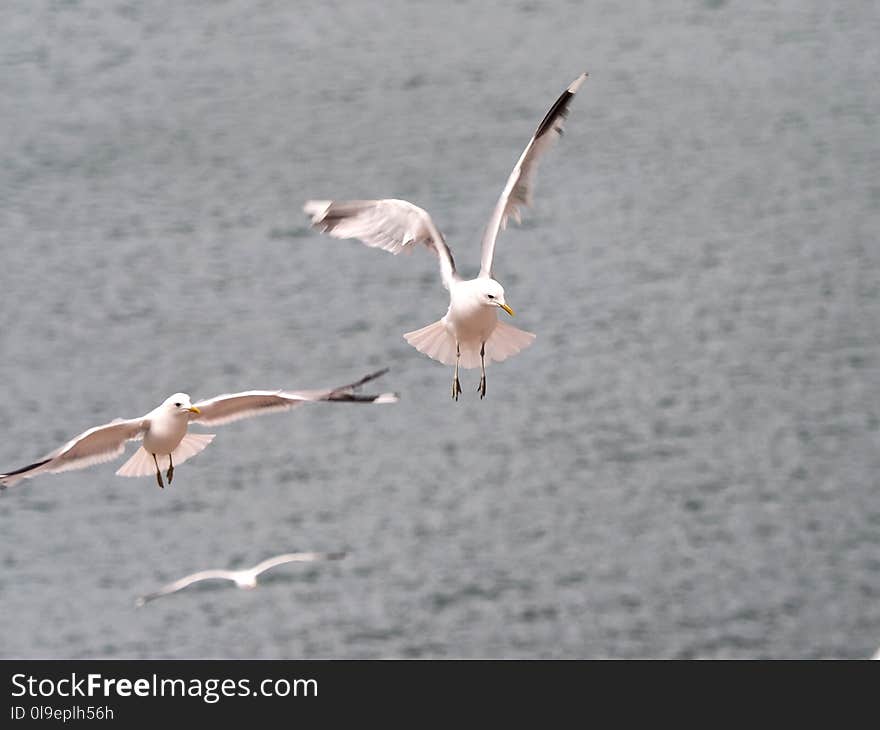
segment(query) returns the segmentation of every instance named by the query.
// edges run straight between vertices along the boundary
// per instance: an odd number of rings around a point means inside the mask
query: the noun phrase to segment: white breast
[[[150,425],[144,436],[144,447],[148,452],[158,454],[170,454],[180,443],[187,431],[188,419],[166,411],[149,415]]]
[[[450,305],[444,321],[453,334],[460,343],[478,346],[487,340],[497,325],[497,307],[484,304],[477,288],[476,280],[458,282],[450,293]]]

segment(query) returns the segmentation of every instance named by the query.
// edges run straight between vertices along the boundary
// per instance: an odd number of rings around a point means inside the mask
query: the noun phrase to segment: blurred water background
[[[214,445],[179,470],[172,488],[113,476],[120,462],[28,481],[0,495],[2,657],[865,657],[880,644],[880,128],[880,10],[875,3],[770,2],[383,2],[20,2],[0,5],[0,467],[21,467],[90,425],[144,413],[177,389],[199,398],[242,389],[338,385],[386,364],[402,403],[384,408],[320,406],[220,427]],[[478,400],[475,371],[465,373],[463,401],[449,400],[451,371],[410,349],[400,334],[440,318],[448,304],[431,255],[396,257],[311,233],[299,208],[307,197],[402,197],[426,207],[443,230],[464,273],[478,269],[479,236],[513,163],[554,98],[582,69],[592,72],[572,106],[565,137],[538,171],[535,209],[500,238],[495,268],[522,327],[539,334],[534,347],[489,372],[487,401]],[[341,563],[280,568],[254,592],[207,586],[135,610],[133,597],[194,569],[249,565],[277,551],[350,550]]]

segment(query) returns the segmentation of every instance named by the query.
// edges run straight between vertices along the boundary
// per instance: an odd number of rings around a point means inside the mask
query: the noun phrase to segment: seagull
[[[188,433],[188,424],[218,425],[261,414],[288,410],[307,402],[323,401],[351,403],[392,403],[398,400],[397,394],[362,395],[352,392],[358,387],[387,373],[386,369],[368,375],[353,383],[330,390],[290,391],[249,391],[221,395],[193,404],[187,393],[176,393],[146,415],[133,419],[119,419],[87,430],[33,464],[0,475],[0,490],[41,473],[58,473],[109,461],[123,454],[127,440],[142,440],[143,444],[115,474],[126,477],[139,477],[155,475],[160,488],[164,488],[162,473],[165,469],[169,486],[174,476],[174,468],[202,451],[214,440],[216,434]]]
[[[556,100],[538,127],[513,169],[490,218],[482,239],[481,269],[477,278],[465,280],[458,275],[452,254],[441,233],[425,210],[407,201],[396,199],[341,201],[307,200],[303,209],[310,216],[312,227],[337,239],[357,238],[370,247],[380,248],[395,255],[403,251],[411,252],[419,242],[432,250],[439,258],[442,283],[449,292],[450,302],[447,313],[441,320],[420,329],[404,334],[406,341],[422,353],[447,365],[455,365],[451,397],[457,401],[461,392],[458,368],[482,368],[478,389],[481,400],[486,394],[486,364],[495,361],[500,362],[528,347],[536,336],[497,320],[499,309],[514,317],[514,311],[506,302],[503,286],[494,279],[492,268],[496,239],[510,216],[520,223],[520,208],[531,205],[534,173],[540,158],[562,134],[562,125],[572,99],[587,76],[584,72]]]
[[[197,582],[219,579],[232,581],[240,589],[253,589],[257,587],[257,578],[260,574],[277,566],[294,562],[309,562],[341,559],[345,557],[346,552],[327,553],[310,552],[280,554],[267,559],[250,568],[238,570],[213,569],[196,572],[164,585],[154,592],[136,598],[136,605],[141,606],[154,599],[177,592]]]

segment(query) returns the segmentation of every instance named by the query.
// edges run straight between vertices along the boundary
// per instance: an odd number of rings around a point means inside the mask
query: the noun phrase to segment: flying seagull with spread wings
[[[556,100],[538,127],[513,169],[492,214],[482,239],[481,269],[476,279],[464,280],[457,273],[452,254],[441,233],[425,210],[407,201],[394,199],[345,201],[309,200],[303,206],[315,228],[338,239],[356,238],[366,244],[395,254],[411,250],[421,242],[439,257],[442,282],[451,297],[448,311],[441,320],[415,331],[404,334],[404,338],[420,352],[445,364],[455,366],[451,397],[457,401],[461,390],[458,368],[482,368],[478,388],[481,399],[486,395],[486,363],[505,360],[531,344],[535,335],[498,321],[499,308],[511,316],[515,313],[506,302],[504,289],[493,277],[492,269],[496,239],[511,215],[519,223],[521,208],[532,204],[533,180],[539,159],[562,133],[562,125],[573,97],[587,76],[584,72]]]
[[[257,577],[262,573],[273,568],[284,564],[296,562],[310,562],[343,559],[347,553],[341,552],[331,553],[309,552],[287,553],[274,556],[263,561],[252,567],[238,570],[212,569],[201,571],[188,575],[164,585],[154,592],[136,598],[136,605],[141,606],[150,601],[179,591],[195,583],[208,580],[225,580],[233,582],[239,589],[253,589],[257,587]]]
[[[218,425],[261,414],[289,410],[304,403],[321,401],[347,403],[392,403],[398,401],[397,394],[362,395],[354,392],[358,387],[387,373],[386,369],[368,375],[354,383],[329,390],[291,391],[249,391],[222,395],[192,403],[189,395],[182,393],[173,394],[159,406],[145,415],[134,419],[121,419],[89,429],[34,463],[0,476],[0,490],[42,473],[58,473],[109,461],[122,455],[127,441],[142,440],[143,444],[115,474],[127,477],[156,476],[159,487],[164,488],[162,472],[166,471],[167,481],[171,484],[175,467],[201,452],[216,438],[214,434],[188,433],[189,424]]]

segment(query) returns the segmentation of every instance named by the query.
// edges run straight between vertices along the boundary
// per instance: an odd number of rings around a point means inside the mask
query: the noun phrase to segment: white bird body
[[[144,417],[148,424],[143,436],[143,448],[151,453],[159,455],[169,455],[176,449],[187,433],[191,412],[182,410],[174,406],[174,402],[185,402],[189,405],[189,397],[184,394],[175,394]]]
[[[456,302],[451,304],[443,320],[448,331],[458,344],[459,350],[472,351],[478,354],[483,343],[488,339],[498,323],[498,319],[494,312],[486,312],[479,308],[469,307],[470,302]],[[472,361],[468,360],[461,366],[466,368],[477,367]]]
[[[450,296],[449,310],[442,319],[418,330],[403,334],[406,341],[427,356],[449,365],[455,365],[452,394],[456,401],[461,391],[457,369],[481,367],[481,379],[478,388],[481,398],[486,394],[485,366],[494,361],[499,362],[529,346],[536,335],[498,321],[498,309],[514,314],[505,301],[503,289],[492,273],[495,244],[509,217],[520,220],[520,207],[531,205],[533,177],[540,157],[562,133],[562,123],[571,100],[586,77],[584,72],[558,98],[539,125],[514,167],[496,204],[482,239],[481,264],[478,277],[465,281],[458,275],[450,249],[439,230],[425,210],[407,201],[395,199],[339,201],[327,200],[308,200],[304,206],[313,226],[335,238],[357,238],[370,247],[380,248],[394,254],[411,250],[418,243],[424,244],[438,256],[442,281]]]
[[[347,553],[341,552],[328,553],[312,552],[280,554],[267,559],[254,566],[238,570],[212,569],[200,571],[188,575],[164,585],[154,592],[137,598],[136,605],[141,606],[154,599],[177,592],[195,583],[210,580],[225,580],[233,582],[240,589],[251,590],[256,588],[258,584],[258,576],[264,572],[278,566],[290,563],[311,562],[343,559]]]
[[[471,369],[502,361],[530,345],[535,335],[502,322],[498,318],[499,305],[486,304],[486,290],[496,291],[495,300],[506,308],[503,295],[503,289],[494,279],[477,278],[469,280],[457,280],[450,287],[450,303],[446,314],[439,322],[417,331],[404,334],[404,338],[419,351],[447,365],[456,365],[465,369]],[[438,325],[442,325],[446,337],[430,336]]]
[[[482,292],[486,280],[472,279],[456,281],[450,290],[450,302],[448,310],[443,319],[449,332],[463,348],[479,350],[482,343],[488,340],[498,324],[498,306],[486,306]],[[501,285],[492,280],[488,280],[495,283],[499,289]]]
[[[222,395],[192,403],[187,393],[177,393],[169,397],[159,406],[140,418],[126,420],[122,419],[88,429],[38,461],[22,468],[0,475],[0,490],[41,473],[56,473],[109,461],[123,454],[127,440],[142,440],[143,444],[115,474],[126,477],[156,476],[159,487],[164,487],[162,472],[166,470],[169,485],[173,478],[174,468],[204,450],[215,438],[214,434],[188,433],[189,424],[219,425],[259,414],[286,411],[308,402],[392,403],[397,401],[396,394],[361,395],[354,392],[356,388],[384,374],[387,369],[370,374],[354,383],[332,389],[304,391],[248,391]]]
[[[256,574],[247,574],[245,575],[236,575],[233,579],[239,589],[251,590],[257,588],[257,578]]]
[[[202,451],[214,440],[216,434],[188,433],[188,428],[190,421],[201,416],[201,410],[192,404],[189,395],[182,393],[176,393],[168,398],[159,406],[148,413],[142,420],[143,430],[142,434],[143,446],[137,449],[130,459],[117,470],[116,475],[126,477],[143,477],[156,475],[159,486],[165,488],[160,475],[162,471],[166,471],[169,485],[173,479],[174,467],[178,466]]]

